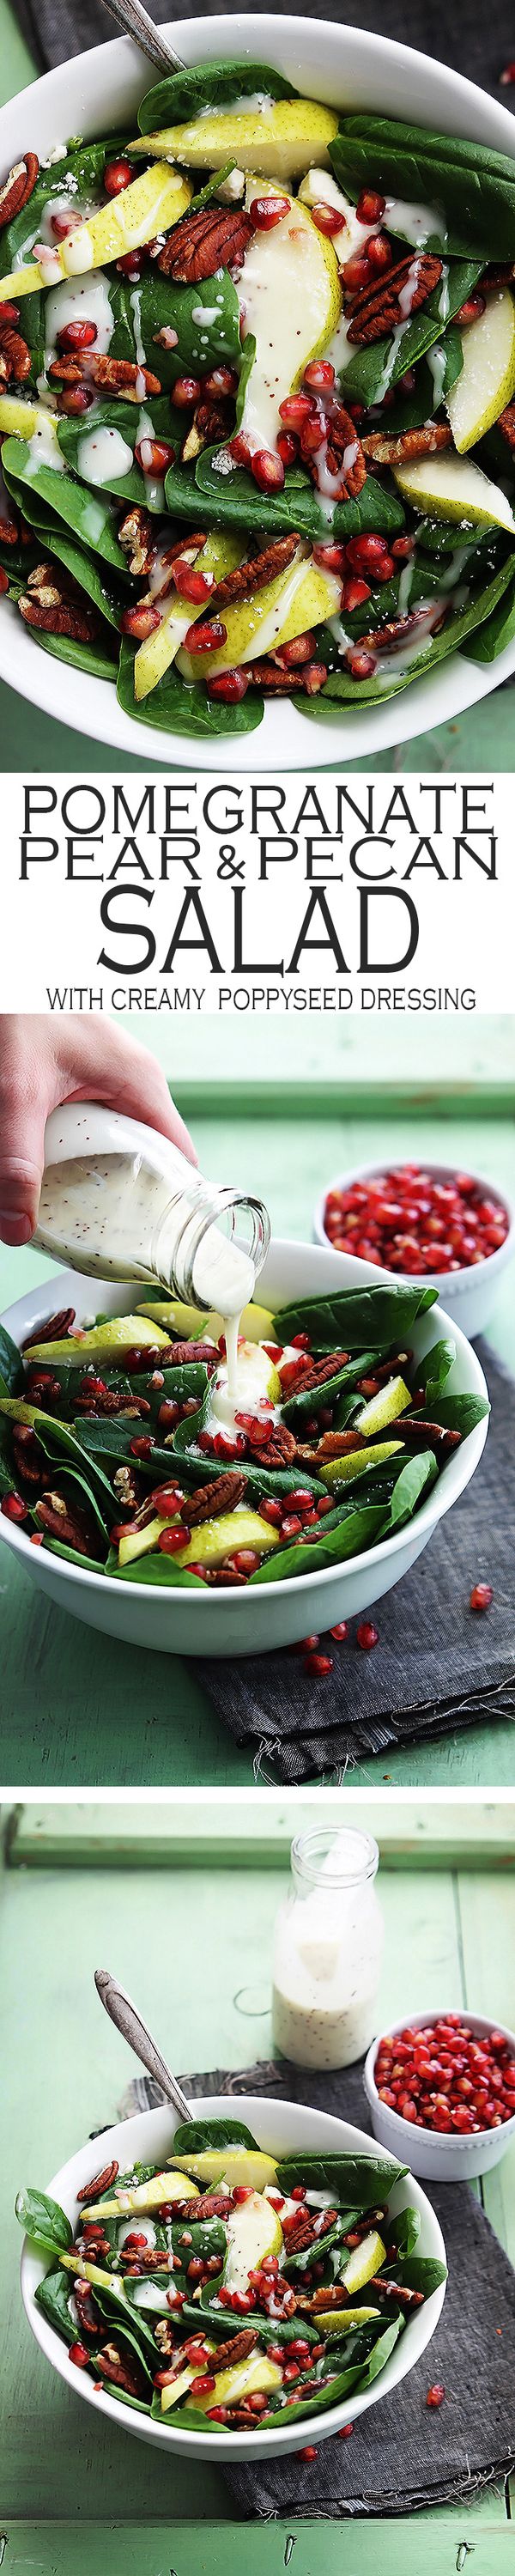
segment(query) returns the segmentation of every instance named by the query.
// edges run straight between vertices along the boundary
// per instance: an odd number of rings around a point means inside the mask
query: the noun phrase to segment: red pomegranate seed
[[[367,256],[369,264],[376,274],[386,270],[393,264],[393,254],[389,244],[384,234],[379,233],[370,237],[367,246]]]
[[[485,1582],[480,1582],[473,1587],[470,1596],[470,1608],[475,1612],[484,1612],[489,1608],[493,1599],[493,1587]]]
[[[466,328],[480,317],[486,308],[486,297],[480,293],[474,292],[462,305],[455,317],[455,323],[458,328]]]
[[[510,63],[504,69],[499,76],[500,80],[500,85],[510,85],[515,82],[515,63]]]
[[[256,229],[266,231],[274,228],[290,211],[290,198],[270,193],[268,196],[255,198],[250,205],[250,217]]]
[[[383,537],[376,534],[364,534],[349,541],[346,548],[346,560],[352,571],[376,580],[381,580],[391,577],[391,557],[387,543]],[[385,563],[388,567],[386,574],[384,569]]]
[[[316,360],[308,363],[304,371],[303,382],[308,391],[321,392],[334,387],[335,379],[335,370],[330,361]]]
[[[69,2360],[76,2366],[82,2369],[87,2366],[90,2356],[84,2345],[77,2341],[69,2346]]]
[[[58,398],[58,406],[61,413],[68,417],[82,416],[90,409],[94,399],[93,389],[83,384],[79,383],[75,385],[65,386],[60,390]]]
[[[125,190],[135,176],[133,168],[127,159],[120,158],[107,164],[104,169],[104,187],[109,197],[114,197]]]
[[[347,652],[346,659],[351,676],[358,681],[364,681],[372,677],[376,669],[376,659],[371,653],[356,648]]]
[[[202,387],[203,396],[221,397],[225,399],[235,396],[238,390],[238,377],[236,371],[230,368],[220,365],[203,378]]]
[[[379,1633],[373,1622],[365,1620],[361,1622],[356,1631],[356,1642],[362,1650],[368,1651],[375,1647],[379,1640]]]
[[[166,1554],[173,1555],[189,1544],[191,1534],[182,1522],[169,1524],[165,1530],[161,1532],[158,1542],[159,1549]]]
[[[236,433],[229,443],[230,453],[234,463],[240,466],[250,468],[252,452],[248,440],[240,433]]]
[[[283,488],[285,477],[284,465],[280,456],[264,449],[253,454],[251,462],[251,470],[253,478],[261,489],[266,490]]]
[[[161,623],[159,610],[148,602],[147,606],[143,603],[124,610],[120,622],[122,632],[132,636],[137,642],[146,641]]]
[[[185,648],[191,655],[208,653],[220,649],[227,640],[227,630],[222,620],[215,618],[209,622],[203,621],[194,622],[188,629],[184,640]]]
[[[143,267],[145,254],[143,249],[134,250],[124,255],[116,263],[117,273],[128,276],[131,282],[137,282],[141,275]]]
[[[370,269],[366,252],[353,254],[345,263],[340,272],[344,289],[349,289],[353,295],[371,282],[373,273]]]
[[[426,2403],[427,2407],[439,2407],[442,2403],[445,2397],[445,2388],[443,2383],[435,2383],[427,2390]]]
[[[27,1518],[29,1506],[18,1493],[14,1492],[3,1497],[0,1505],[0,1509],[3,1515],[15,1523],[21,1523]]]
[[[135,458],[144,474],[160,477],[165,474],[174,459],[174,450],[172,446],[163,440],[155,439],[149,436],[144,436],[135,446]]]
[[[308,2444],[303,2447],[297,2455],[306,2462],[310,2463],[318,2457],[317,2449],[314,2445]]]
[[[192,565],[180,562],[174,566],[174,583],[179,595],[197,605],[206,604],[215,582],[214,572],[204,572]]]
[[[323,1654],[310,1652],[305,1656],[303,1668],[310,1675],[316,1678],[325,1677],[333,1670],[333,1658]]]
[[[130,1452],[134,1457],[146,1459],[151,1455],[153,1443],[150,1435],[143,1435],[131,1439],[130,1446]]]
[[[209,679],[209,695],[228,703],[239,703],[245,696],[250,683],[250,674],[241,669],[229,669]],[[236,1454],[232,1449],[228,1454]]]
[[[351,613],[360,606],[365,604],[371,595],[369,583],[357,577],[344,580],[342,592],[341,607],[344,612]]]
[[[330,1633],[333,1639],[338,1642],[342,1642],[346,1640],[348,1633],[348,1625],[347,1621],[343,1620],[331,1628]]]
[[[349,2439],[352,2435],[354,2430],[354,2425],[350,2423],[340,2428],[339,2434],[339,2438],[343,2440]]]
[[[311,219],[317,230],[328,237],[334,236],[344,228],[345,220],[338,208],[322,201],[318,201],[311,209]]]
[[[285,398],[279,406],[280,417],[288,429],[300,430],[307,419],[312,416],[313,406],[307,394],[300,392]]]
[[[197,2395],[211,2394],[216,2385],[215,2375],[211,2373],[206,2373],[193,2379],[190,2383],[190,2394],[193,2399]]]
[[[62,327],[57,334],[57,346],[60,351],[86,349],[93,346],[97,337],[97,331],[94,322],[85,321],[72,321]]]
[[[282,430],[279,434],[277,440],[277,450],[285,469],[293,463],[298,453],[298,441],[293,431]]]
[[[379,223],[384,215],[386,208],[386,200],[381,194],[368,190],[363,190],[358,199],[356,209],[356,215],[359,222],[366,225]]]
[[[176,379],[171,394],[171,404],[177,409],[190,408],[199,401],[201,393],[201,384],[199,379],[185,375]]]

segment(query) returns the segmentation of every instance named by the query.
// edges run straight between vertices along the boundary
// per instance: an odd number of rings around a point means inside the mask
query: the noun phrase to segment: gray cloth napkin
[[[499,96],[499,75],[514,53],[513,13],[508,0],[498,0],[497,11],[485,14],[477,0],[462,0],[460,11],[450,12],[444,0],[392,0],[356,0],[344,8],[338,0],[325,0],[321,10],[313,10],[313,0],[295,0],[296,14],[312,16],[369,30],[433,55]],[[40,67],[50,67],[106,40],[113,36],[113,24],[100,0],[89,0],[87,15],[75,0],[15,0],[16,15]],[[184,0],[174,12],[170,0],[152,0],[151,14],[158,23],[197,14],[197,9]],[[219,0],[203,0],[203,15],[217,14]],[[276,0],[276,16],[288,15],[288,0]],[[508,89],[501,94],[510,105],[515,99],[515,93]],[[260,16],[253,0],[246,0],[254,15]],[[238,9],[229,2],[229,14],[238,16]],[[149,87],[153,72],[148,66]]]
[[[213,1704],[238,1743],[253,1748],[255,1778],[289,1784],[350,1770],[358,1760],[496,1717],[515,1718],[515,1645],[513,1532],[515,1433],[515,1382],[489,1346],[478,1344],[493,1407],[487,1444],[473,1482],[446,1517],[409,1574],[370,1613],[379,1631],[379,1644],[368,1653],[355,1646],[356,1620],[350,1622],[350,1640],[340,1647],[327,1637],[322,1642],[334,1658],[332,1675],[318,1681],[304,1672],[301,1657],[289,1651],[232,1662],[202,1663],[196,1668]],[[469,1607],[470,1589],[478,1579],[492,1582],[495,1600],[487,1614],[473,1614]]]
[[[472,2189],[466,2185],[440,2185],[429,2190],[424,2186],[438,2217],[446,2244],[449,2278],[444,2306],[433,2341],[395,2395],[387,2396],[356,2422],[351,2440],[335,2437],[320,2445],[315,2462],[305,2463],[300,2454],[223,2470],[233,2499],[243,2519],[335,2519],[400,2516],[448,2502],[472,2501],[481,2490],[504,2479],[515,2466],[515,2274]],[[215,2071],[180,2078],[187,2096],[254,2093],[308,2104],[371,2132],[361,2064],[332,2075],[309,2075],[283,2060],[277,2063],[262,2062],[242,2072]],[[118,2115],[127,2116],[164,2100],[159,2088],[150,2078],[137,2078],[129,2085]],[[436,2382],[444,2383],[446,2399],[437,2410],[426,2407],[427,2390]],[[307,2436],[316,2445],[316,2418]]]

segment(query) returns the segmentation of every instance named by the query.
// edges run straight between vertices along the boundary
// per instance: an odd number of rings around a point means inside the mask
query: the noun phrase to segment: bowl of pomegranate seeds
[[[382,1164],[362,1164],[339,1175],[327,1185],[315,1211],[314,1230],[318,1242],[330,1242],[333,1249],[365,1260],[396,1275],[433,1283],[449,1314],[456,1316],[469,1336],[484,1331],[496,1300],[500,1275],[515,1252],[515,1211],[484,1176],[444,1163],[388,1162]]]
[[[500,2161],[515,2134],[515,2034],[503,2025],[477,2014],[456,2011],[444,2014],[424,2013],[405,2024],[399,2023],[372,2044],[365,2063],[364,2080],[375,2137],[400,2157],[408,2155],[413,2172],[430,2180],[463,2181],[483,2174]]]

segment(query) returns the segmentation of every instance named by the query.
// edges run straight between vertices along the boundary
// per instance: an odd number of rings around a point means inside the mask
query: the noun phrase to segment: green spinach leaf
[[[206,62],[182,69],[153,85],[142,100],[138,113],[138,123],[141,134],[160,132],[166,127],[190,121],[204,111],[217,107],[223,109],[243,96],[254,97],[258,89],[272,98],[295,97],[299,94],[277,69],[256,61],[236,57]]]

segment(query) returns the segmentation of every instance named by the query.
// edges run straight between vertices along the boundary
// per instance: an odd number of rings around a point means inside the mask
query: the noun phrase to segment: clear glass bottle
[[[180,1299],[206,1310],[214,1307],[227,1318],[238,1316],[251,1295],[268,1247],[271,1229],[266,1209],[256,1198],[206,1179],[172,1142],[153,1129],[100,1104],[71,1102],[51,1113],[45,1131],[45,1163],[35,1244],[81,1272],[106,1279],[158,1284]]]
[[[276,2048],[296,2065],[329,2070],[355,2062],[369,2047],[376,2027],[375,2013],[384,1935],[383,1917],[374,1886],[380,1855],[374,1838],[348,1825],[335,1831],[320,1828],[294,1839],[291,1849],[291,1882],[277,1915],[274,1931],[273,1993],[273,2035]]]

